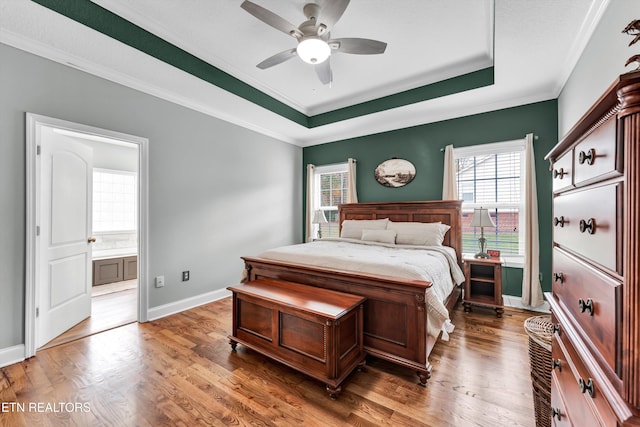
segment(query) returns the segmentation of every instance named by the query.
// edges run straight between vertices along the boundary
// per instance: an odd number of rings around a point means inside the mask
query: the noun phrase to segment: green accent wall
[[[318,166],[344,162],[350,157],[357,159],[357,189],[359,202],[409,201],[441,199],[444,153],[440,150],[450,143],[457,147],[521,139],[528,133],[535,133],[534,144],[540,237],[540,267],[543,291],[550,291],[552,234],[551,218],[552,214],[552,183],[548,163],[543,159],[547,152],[558,142],[557,134],[558,128],[557,99],[536,103],[397,130],[303,148],[303,170],[306,175],[306,164],[311,163]],[[393,157],[410,160],[416,167],[416,178],[406,186],[397,188],[384,187],[376,182],[373,173],[378,164]],[[503,294],[521,296],[522,271],[516,268],[504,268]]]

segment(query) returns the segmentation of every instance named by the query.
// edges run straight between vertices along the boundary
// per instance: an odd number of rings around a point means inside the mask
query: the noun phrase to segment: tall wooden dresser
[[[631,72],[620,76],[546,157],[551,162],[553,178],[553,292],[545,295],[551,307],[555,331],[552,343],[553,368],[551,402],[554,425],[595,426],[640,426],[640,72]]]

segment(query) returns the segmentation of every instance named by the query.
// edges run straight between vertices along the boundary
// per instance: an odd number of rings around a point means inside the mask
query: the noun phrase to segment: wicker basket
[[[551,375],[552,367],[551,344],[553,332],[553,326],[550,315],[531,317],[524,322],[524,327],[529,337],[529,351],[536,426],[551,427]]]

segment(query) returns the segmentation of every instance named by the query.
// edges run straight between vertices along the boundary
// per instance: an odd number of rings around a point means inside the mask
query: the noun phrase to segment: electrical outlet
[[[182,281],[188,281],[190,277],[190,272],[188,271],[183,271],[182,274]]]
[[[165,281],[164,276],[157,276],[155,279],[155,287],[158,288],[164,287],[165,283]]]

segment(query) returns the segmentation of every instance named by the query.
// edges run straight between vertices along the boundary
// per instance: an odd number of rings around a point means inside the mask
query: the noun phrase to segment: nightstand
[[[502,266],[504,262],[501,258],[491,258],[485,259],[468,256],[463,257],[464,264],[465,284],[463,303],[465,313],[471,311],[471,304],[475,305],[495,308],[497,317],[501,318],[504,311],[502,293]]]

